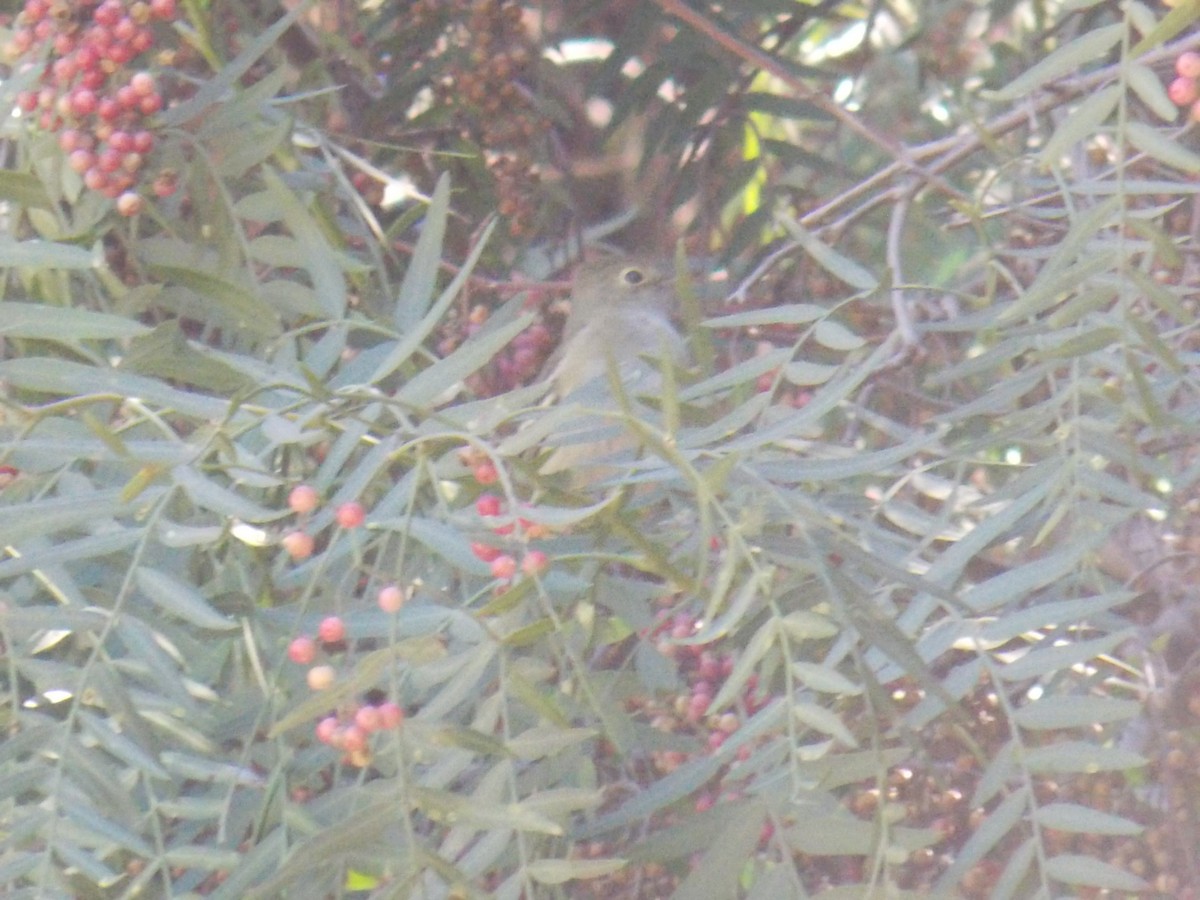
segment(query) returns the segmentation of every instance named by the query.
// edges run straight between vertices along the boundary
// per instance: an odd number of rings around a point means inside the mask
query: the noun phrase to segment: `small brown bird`
[[[579,415],[557,433],[564,441],[540,468],[544,474],[575,470],[586,462],[613,454],[633,443],[632,435],[618,423],[604,416],[604,412],[619,409],[609,378],[610,370],[616,372],[629,398],[656,393],[661,382],[659,361],[681,363],[686,359],[685,341],[670,320],[675,298],[673,269],[661,261],[640,257],[610,257],[583,264],[577,272],[571,298],[571,309],[559,349],[545,364],[546,377],[559,403],[570,402],[579,405]]]

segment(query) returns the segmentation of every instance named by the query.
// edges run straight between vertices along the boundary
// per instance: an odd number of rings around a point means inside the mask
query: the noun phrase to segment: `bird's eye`
[[[646,277],[642,270],[635,267],[623,269],[619,276],[622,283],[629,286],[637,286],[645,281]]]

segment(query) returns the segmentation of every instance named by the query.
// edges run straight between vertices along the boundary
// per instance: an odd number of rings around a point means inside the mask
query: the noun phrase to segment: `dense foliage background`
[[[1200,889],[1200,613],[1196,595],[1198,420],[1197,2],[1140,2],[610,2],[483,0],[276,3],[215,0],[28,0],[6,4],[0,320],[0,891],[7,897],[1195,897]],[[598,412],[639,439],[616,469],[545,476],[537,456],[563,422],[536,379],[562,328],[567,264],[599,241],[677,258],[694,366],[665,372],[660,403]]]

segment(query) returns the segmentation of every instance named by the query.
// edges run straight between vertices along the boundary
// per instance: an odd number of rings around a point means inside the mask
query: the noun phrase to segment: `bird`
[[[561,441],[538,470],[543,474],[571,471],[575,483],[585,483],[604,473],[602,466],[583,473],[593,460],[610,457],[637,442],[624,425],[603,414],[622,409],[613,391],[610,372],[620,380],[622,392],[633,401],[639,395],[654,394],[661,386],[661,365],[686,363],[686,342],[671,320],[676,302],[673,267],[664,261],[648,256],[612,256],[584,262],[575,273],[568,316],[558,350],[548,359],[542,371],[554,403],[576,409],[576,415],[563,414],[561,426],[552,438]]]

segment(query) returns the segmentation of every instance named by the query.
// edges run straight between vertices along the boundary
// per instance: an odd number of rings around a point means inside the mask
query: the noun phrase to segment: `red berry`
[[[152,93],[141,98],[138,107],[140,111],[143,115],[152,115],[160,111],[163,105],[163,101],[161,95],[157,93]]]
[[[74,171],[82,175],[90,169],[95,163],[95,154],[88,150],[84,149],[78,149],[71,152],[68,158],[68,165]]]
[[[348,753],[353,753],[360,752],[366,749],[368,738],[367,733],[360,727],[356,725],[351,725],[343,731],[340,747]]]
[[[110,147],[102,151],[98,156],[97,161],[97,165],[100,170],[104,172],[113,172],[121,167],[122,158],[122,154]]]
[[[125,16],[120,18],[113,28],[113,32],[118,41],[127,42],[133,37],[137,30],[136,24],[130,17]]]
[[[144,155],[150,153],[153,149],[155,142],[155,137],[150,131],[141,130],[133,134],[133,150]]]
[[[1181,76],[1173,80],[1169,85],[1167,90],[1169,98],[1178,106],[1187,106],[1195,102],[1200,95],[1200,90],[1198,90],[1197,81],[1193,78]]]
[[[311,690],[316,691],[320,691],[325,690],[332,686],[336,679],[336,672],[331,666],[325,665],[311,667],[306,676],[307,683]]]
[[[104,0],[93,12],[93,20],[96,24],[110,27],[116,24],[119,20],[123,11],[121,3],[116,0]]]
[[[496,483],[499,477],[498,473],[494,465],[489,460],[476,465],[473,471],[473,475],[476,481],[481,485],[488,485]]]
[[[539,550],[530,550],[521,561],[521,569],[524,574],[531,576],[545,572],[549,566],[549,562],[546,554]]]
[[[380,609],[387,613],[397,613],[402,607],[405,599],[402,592],[398,586],[394,585],[388,585],[381,589],[377,596],[377,602]]]
[[[365,520],[365,510],[361,503],[354,501],[349,501],[339,505],[335,512],[335,519],[340,528],[351,529],[361,526]]]
[[[80,86],[94,90],[101,88],[104,84],[106,79],[106,75],[102,69],[93,68],[83,71],[80,77]]]
[[[319,721],[315,729],[315,735],[320,742],[327,744],[332,744],[338,731],[339,725],[337,718],[333,716],[327,716]]]
[[[470,546],[472,552],[477,558],[486,563],[490,563],[502,554],[500,549],[491,545],[479,542],[472,542]]]
[[[517,571],[517,564],[515,559],[511,556],[506,554],[502,554],[491,561],[491,571],[493,576],[500,580],[510,580]]]
[[[150,9],[152,14],[157,18],[161,20],[167,20],[174,19],[177,13],[176,6],[176,0],[150,0]]]
[[[24,54],[33,46],[35,40],[34,31],[30,28],[21,28],[13,33],[11,44],[12,55],[16,56]]]
[[[153,34],[149,28],[142,27],[137,30],[129,41],[129,45],[136,55],[143,53],[151,48],[154,42]]]
[[[77,49],[74,53],[74,59],[80,72],[84,72],[96,70],[100,62],[100,55],[97,49],[90,45],[85,44]]]
[[[291,661],[300,665],[309,665],[315,660],[317,649],[316,643],[311,637],[301,636],[292,640],[286,653]]]
[[[110,97],[105,97],[97,103],[96,112],[101,120],[107,122],[113,122],[119,118],[122,111],[118,102],[114,99]]]
[[[318,638],[324,643],[329,644],[341,642],[346,636],[346,629],[343,620],[337,616],[330,616],[323,619],[319,624],[317,631]]]
[[[70,94],[70,108],[75,115],[81,117],[87,116],[97,111],[98,105],[98,99],[94,91],[81,87]]]
[[[25,113],[31,113],[38,107],[38,94],[31,90],[25,90],[18,93],[16,99],[17,106]]]
[[[308,558],[314,552],[315,542],[313,537],[305,532],[297,530],[288,533],[282,538],[281,543],[287,553],[294,559],[298,560]]]
[[[371,705],[364,705],[357,710],[354,717],[354,722],[356,726],[366,733],[382,730],[382,717],[378,707]]]
[[[1190,78],[1200,78],[1200,53],[1193,51],[1185,51],[1176,59],[1176,71],[1179,76]]]
[[[56,59],[52,66],[52,72],[55,79],[61,86],[66,86],[73,80],[78,73],[78,64],[76,60],[73,56],[66,56]]]
[[[404,717],[403,711],[398,704],[389,701],[379,705],[378,709],[381,719],[381,727],[388,730],[398,728],[402,722]]]
[[[479,496],[476,501],[476,511],[481,516],[489,517],[498,515],[502,509],[502,501],[498,496],[488,493]]]
[[[26,0],[22,13],[22,17],[23,21],[32,24],[44,18],[48,10],[48,6],[45,0]]]
[[[108,144],[114,149],[124,153],[130,152],[134,149],[132,135],[125,131],[116,130],[108,137]]]
[[[147,96],[151,94],[155,91],[155,81],[152,75],[147,72],[142,71],[134,74],[130,80],[129,85],[136,94],[141,97]]]
[[[108,184],[108,176],[97,167],[93,166],[86,171],[83,178],[85,186],[90,190],[97,191],[103,191]]]
[[[118,89],[115,95],[116,103],[122,108],[128,110],[134,110],[138,105],[141,98],[133,89],[130,85],[124,85]]]
[[[320,498],[316,489],[310,485],[302,484],[296,486],[290,491],[287,502],[290,509],[296,514],[306,514],[311,512],[317,507]]]

